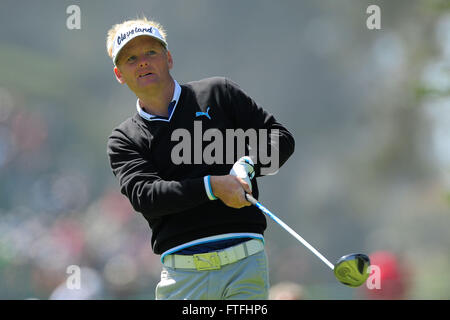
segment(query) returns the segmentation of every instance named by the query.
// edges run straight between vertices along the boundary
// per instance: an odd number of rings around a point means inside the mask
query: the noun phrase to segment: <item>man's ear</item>
[[[124,80],[120,71],[116,65],[114,68],[114,72],[117,80],[120,84],[124,84],[125,82],[125,80]]]
[[[171,55],[170,51],[167,51],[168,66],[170,70],[171,68],[172,70],[173,64],[173,59]]]

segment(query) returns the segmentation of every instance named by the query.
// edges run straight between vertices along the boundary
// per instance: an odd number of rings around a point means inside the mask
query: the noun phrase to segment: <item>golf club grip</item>
[[[247,200],[248,201],[254,205],[256,205],[258,201],[257,201],[254,197],[247,193],[245,193],[245,196]]]

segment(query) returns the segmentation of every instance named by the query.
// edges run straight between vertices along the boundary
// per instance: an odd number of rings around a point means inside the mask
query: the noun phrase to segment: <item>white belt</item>
[[[253,239],[232,247],[219,251],[190,255],[179,255],[173,254],[165,256],[163,264],[168,267],[175,268],[205,270],[216,270],[221,268],[222,266],[233,263],[264,250],[264,243],[259,239]]]

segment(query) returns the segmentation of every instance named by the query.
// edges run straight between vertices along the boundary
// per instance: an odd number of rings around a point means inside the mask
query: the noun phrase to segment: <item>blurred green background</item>
[[[416,299],[450,299],[450,215],[450,2],[445,0],[416,1],[282,0],[220,1],[216,0],[46,1],[0,0],[0,299],[153,299],[160,272],[159,258],[150,249],[150,231],[144,218],[135,212],[119,191],[118,183],[112,174],[106,153],[106,141],[113,128],[135,112],[135,96],[116,81],[105,46],[106,32],[114,24],[143,15],[161,22],[168,32],[168,43],[174,59],[173,77],[181,83],[211,76],[225,76],[231,78],[290,130],[296,139],[296,152],[277,175],[260,178],[261,201],[332,261],[351,252],[390,252],[397,260],[389,262],[380,286],[387,291],[392,285],[401,291],[395,298]],[[289,281],[302,285],[305,299],[369,299],[389,296],[390,292],[348,288],[338,283],[328,268],[275,223],[269,220],[266,238],[272,284]],[[381,30],[368,30],[366,8],[373,3],[381,8]],[[66,25],[68,6],[74,4],[81,8],[81,30],[69,30]],[[66,284],[70,264],[81,267],[82,290],[68,290]]]

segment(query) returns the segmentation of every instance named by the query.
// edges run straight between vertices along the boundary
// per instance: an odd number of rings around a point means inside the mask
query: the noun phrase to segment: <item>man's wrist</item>
[[[209,176],[205,176],[204,179],[205,190],[207,195],[210,200],[217,200],[218,198],[214,195],[211,184],[210,176],[208,175]]]

